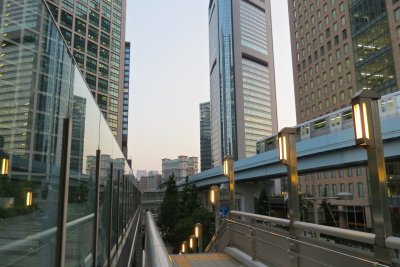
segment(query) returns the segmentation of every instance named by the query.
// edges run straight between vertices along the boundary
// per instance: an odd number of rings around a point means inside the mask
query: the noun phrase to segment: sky
[[[129,0],[127,10],[126,40],[131,42],[130,98],[129,111],[129,126],[128,155],[132,160],[133,170],[157,170],[161,172],[161,158],[176,159],[179,155],[196,156],[200,157],[199,103],[210,101],[208,38],[208,0],[183,0],[155,1]],[[289,25],[287,7],[287,1],[277,0],[271,0],[273,39],[276,84],[278,107],[278,119],[279,129],[295,125],[295,112],[291,55]]]

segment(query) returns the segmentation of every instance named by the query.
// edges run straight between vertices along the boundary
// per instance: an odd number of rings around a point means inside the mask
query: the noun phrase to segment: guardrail
[[[153,218],[152,214],[149,210],[146,214],[146,241],[145,245],[144,258],[143,266],[148,267],[171,267],[173,266],[168,253]]]
[[[400,238],[392,236],[386,238],[386,247],[394,249],[393,257],[391,263],[384,263],[376,261],[373,249],[375,242],[375,234],[308,223],[299,221],[295,221],[293,225],[297,233],[296,238],[291,238],[289,234],[289,220],[278,218],[247,213],[232,210],[225,222],[210,243],[206,251],[223,251],[226,246],[234,247],[251,256],[253,260],[259,261],[271,266],[291,266],[291,260],[296,256],[299,266],[350,266],[354,267],[371,266],[400,266],[399,252],[400,248]],[[294,251],[289,248],[293,245],[297,247]]]

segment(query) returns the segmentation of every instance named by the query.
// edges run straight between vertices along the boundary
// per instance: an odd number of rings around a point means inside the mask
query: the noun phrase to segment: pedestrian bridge
[[[233,210],[223,222],[220,228],[206,248],[205,253],[199,254],[168,255],[150,213],[146,217],[147,222],[145,266],[308,266],[350,266],[354,267],[373,266],[400,266],[399,252],[400,248],[400,238],[392,236],[386,237],[385,246],[390,254],[390,261],[381,258],[380,253],[375,246],[375,234],[337,228],[295,221],[291,224],[290,220],[240,212]]]

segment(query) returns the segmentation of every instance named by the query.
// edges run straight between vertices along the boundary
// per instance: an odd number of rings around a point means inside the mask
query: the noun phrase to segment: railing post
[[[60,171],[61,169],[59,184],[58,216],[57,238],[56,261],[56,266],[64,267],[65,261],[66,237],[67,212],[68,206],[69,177],[70,163],[71,135],[71,119],[65,118],[63,122],[62,150],[61,165]]]
[[[256,258],[256,237],[255,223],[255,219],[251,218],[251,250],[252,260],[254,261]]]
[[[113,202],[113,163],[110,164],[109,184],[110,191],[109,198],[110,198],[109,205],[109,227],[108,246],[108,266],[111,266],[111,258],[112,240],[112,221],[113,215],[112,217],[113,209],[112,210]]]
[[[300,207],[299,203],[298,182],[297,160],[296,151],[296,143],[295,139],[296,129],[294,128],[284,128],[279,132],[278,136],[279,154],[279,158],[282,163],[287,166],[288,191],[289,213],[289,235],[290,239],[289,244],[291,255],[290,254],[291,262],[291,266],[294,267],[299,266],[298,259],[298,247],[297,243],[291,240],[297,239],[298,234],[298,230],[294,227],[294,222],[300,220]]]
[[[99,205],[100,185],[100,163],[101,151],[98,149],[96,152],[96,162],[95,183],[95,201],[94,222],[94,226],[93,247],[93,251],[92,249],[93,257],[93,267],[97,267],[97,251],[98,239],[99,219]]]

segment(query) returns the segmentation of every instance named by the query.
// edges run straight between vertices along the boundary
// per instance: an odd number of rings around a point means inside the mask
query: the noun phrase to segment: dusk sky
[[[126,40],[131,42],[130,106],[129,121],[129,142],[128,153],[132,160],[134,174],[139,169],[161,171],[161,158],[167,158],[173,159],[180,155],[195,156],[200,157],[199,122],[199,103],[209,101],[210,87],[209,83],[208,26],[208,0],[184,0],[154,1],[130,0],[128,3]],[[295,113],[291,55],[289,25],[288,20],[287,1],[277,0],[271,0],[272,7],[273,41],[275,61],[275,71],[277,91],[279,129],[295,125]]]

